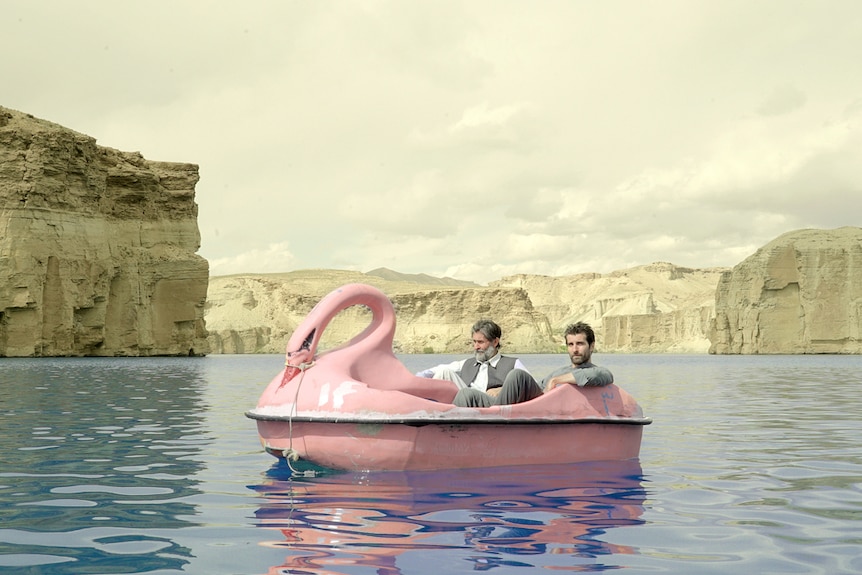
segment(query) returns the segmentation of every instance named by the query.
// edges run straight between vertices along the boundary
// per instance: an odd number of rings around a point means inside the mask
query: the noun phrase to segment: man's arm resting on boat
[[[558,385],[563,384],[573,384],[580,387],[593,386],[604,386],[613,383],[613,375],[608,369],[598,366],[593,366],[581,368],[572,368],[561,374],[549,378],[546,383],[545,388],[545,392],[549,391]]]

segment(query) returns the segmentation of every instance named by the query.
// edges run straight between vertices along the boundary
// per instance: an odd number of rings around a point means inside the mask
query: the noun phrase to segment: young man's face
[[[590,361],[591,354],[594,346],[589,344],[587,340],[586,334],[581,333],[577,334],[570,334],[566,335],[567,350],[573,365],[576,366]]]

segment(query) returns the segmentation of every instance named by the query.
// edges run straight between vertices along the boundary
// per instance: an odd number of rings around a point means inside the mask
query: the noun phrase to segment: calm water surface
[[[846,574],[862,572],[862,357],[820,356],[715,357],[711,356],[597,355],[656,422],[646,427],[640,461],[471,471],[297,475],[260,449],[254,422],[243,416],[284,362],[276,355],[163,359],[0,359],[0,570],[3,574],[216,573],[375,574],[524,573],[546,571],[706,574],[789,573]],[[565,355],[521,356],[537,377],[566,362]],[[411,371],[457,356],[403,356]]]

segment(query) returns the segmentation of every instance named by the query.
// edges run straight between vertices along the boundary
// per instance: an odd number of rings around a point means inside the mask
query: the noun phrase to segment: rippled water
[[[641,459],[631,462],[444,472],[292,475],[289,468],[261,451],[253,422],[243,416],[284,361],[278,356],[220,356],[167,359],[0,359],[0,572],[5,574],[126,573],[337,573],[390,575],[484,571],[522,573],[537,569],[589,572],[623,569],[630,573],[862,573],[862,411],[862,358],[854,356],[775,356],[751,357],[600,355],[598,361],[612,369],[618,382],[635,395],[655,423],[645,429]],[[566,356],[523,356],[535,375],[547,373]],[[409,368],[417,369],[453,356],[405,356]]]

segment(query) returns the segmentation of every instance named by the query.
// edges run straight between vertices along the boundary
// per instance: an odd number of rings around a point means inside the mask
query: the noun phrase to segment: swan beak
[[[301,370],[295,366],[289,365],[285,368],[283,377],[279,388],[283,387],[285,385],[293,379]]]

